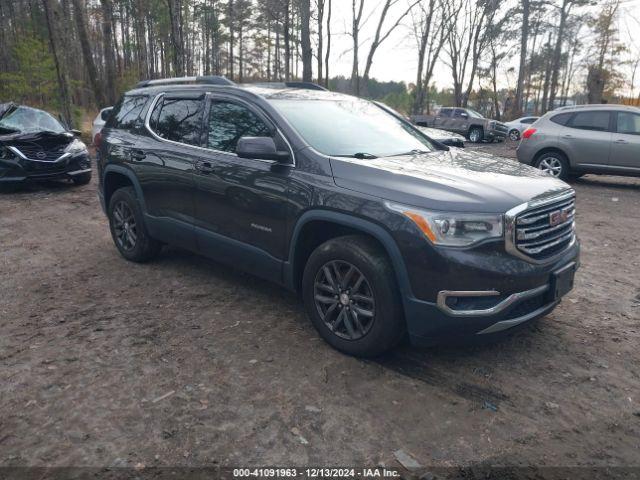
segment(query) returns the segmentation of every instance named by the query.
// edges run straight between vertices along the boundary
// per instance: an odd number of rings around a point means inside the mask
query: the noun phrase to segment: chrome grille
[[[557,201],[526,210],[516,216],[513,235],[515,248],[524,255],[535,260],[543,260],[553,257],[570,246],[575,241],[575,198],[573,195]]]

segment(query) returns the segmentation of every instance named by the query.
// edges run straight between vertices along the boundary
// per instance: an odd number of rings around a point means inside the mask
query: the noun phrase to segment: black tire
[[[90,183],[91,182],[92,174],[91,172],[86,172],[88,173],[84,173],[77,175],[73,176],[72,179],[73,183],[77,186],[86,185]]]
[[[469,134],[469,140],[474,143],[480,143],[483,141],[484,137],[484,133],[482,128],[476,127],[474,127],[470,129]]]
[[[123,187],[114,192],[109,202],[108,213],[109,222],[112,238],[121,255],[127,260],[135,262],[145,262],[157,257],[163,245],[151,237],[148,233],[145,226],[142,212],[133,187]]]
[[[520,133],[518,129],[513,129],[509,131],[509,139],[512,141],[519,141],[520,139]]]
[[[534,166],[539,169],[545,171],[553,176],[562,180],[567,180],[570,174],[570,169],[568,160],[565,155],[557,151],[551,151],[540,154],[534,163]]]
[[[331,239],[319,246],[310,256],[305,267],[302,283],[303,298],[306,310],[314,326],[322,337],[333,347],[347,354],[360,357],[373,357],[381,354],[397,345],[405,333],[405,325],[400,295],[395,280],[395,274],[391,263],[383,249],[373,240],[363,236],[353,235]],[[346,282],[341,287],[349,287],[349,278],[354,284],[358,284],[360,273],[364,278],[354,292],[347,291],[347,300],[343,302],[343,293],[337,296],[327,292],[321,302],[316,299],[318,292],[326,292],[326,285],[322,286],[323,290],[319,290],[320,278],[326,280],[325,267],[331,269],[337,265],[343,267],[343,275],[334,275],[339,283]],[[334,319],[342,313],[347,317],[341,321],[335,320],[336,327],[332,328],[328,325],[330,318],[327,312],[333,306]],[[372,302],[362,304],[360,299],[370,295]],[[331,304],[322,311],[333,296],[335,305]],[[356,271],[348,278],[350,267],[354,267]],[[351,332],[359,338],[347,338]],[[346,327],[351,324],[351,331]]]

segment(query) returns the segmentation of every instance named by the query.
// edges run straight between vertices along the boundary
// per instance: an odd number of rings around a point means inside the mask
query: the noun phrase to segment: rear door
[[[613,137],[611,152],[611,157],[610,166],[640,173],[640,114],[632,112],[616,112],[616,128]]]
[[[194,215],[195,165],[199,158],[202,141],[204,102],[205,94],[191,93],[187,94],[167,93],[156,98],[147,117],[147,135],[139,141],[131,154],[131,163],[136,172],[142,188],[151,227],[159,238],[190,249],[196,249],[195,233],[193,229]]]
[[[572,165],[596,170],[605,168],[609,165],[611,146],[613,118],[611,111],[593,110],[575,112],[559,136],[559,142],[562,148],[568,155]]]
[[[434,127],[443,129],[448,130],[450,129],[450,125],[453,109],[449,108],[441,108],[436,115],[434,119]]]

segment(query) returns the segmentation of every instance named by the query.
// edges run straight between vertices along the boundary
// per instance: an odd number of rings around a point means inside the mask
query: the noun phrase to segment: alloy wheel
[[[471,131],[470,136],[470,141],[474,143],[476,143],[480,142],[481,138],[481,132],[477,129],[475,129]]]
[[[361,271],[348,262],[340,260],[333,260],[322,266],[317,273],[314,284],[314,301],[319,315],[329,330],[339,337],[348,340],[357,340],[363,337],[370,331],[375,319],[375,301],[373,292],[368,281]]]
[[[511,130],[509,134],[509,138],[513,141],[518,141],[520,138],[520,134],[518,130],[514,129],[512,130]]]
[[[562,173],[563,165],[561,160],[555,157],[544,157],[540,162],[538,166],[539,169],[555,177],[560,177]]]
[[[115,206],[113,212],[113,224],[117,242],[120,247],[126,251],[130,251],[134,249],[136,245],[138,236],[137,226],[133,212],[127,203],[123,201],[119,201]]]

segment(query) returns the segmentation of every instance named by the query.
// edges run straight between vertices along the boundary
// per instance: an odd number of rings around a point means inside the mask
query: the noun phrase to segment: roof
[[[250,95],[267,99],[291,99],[301,100],[305,99],[314,100],[324,99],[329,100],[334,100],[354,98],[348,95],[328,91],[319,85],[307,82],[262,82],[250,84],[236,84],[223,77],[187,77],[142,81],[133,90],[127,91],[127,95],[147,94],[154,95],[167,92],[185,93],[192,92],[217,92],[236,93],[244,92]]]
[[[633,106],[626,105],[622,104],[584,104],[582,105],[564,106],[557,108],[552,112],[576,111],[585,109],[594,110],[624,110],[634,112],[640,112],[640,108]]]

